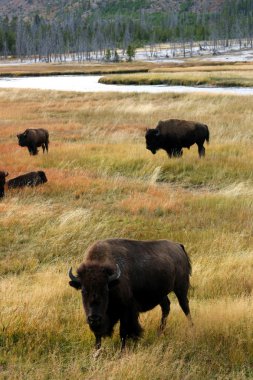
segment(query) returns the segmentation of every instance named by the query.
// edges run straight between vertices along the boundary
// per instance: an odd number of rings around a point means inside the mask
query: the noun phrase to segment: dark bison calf
[[[6,183],[5,179],[8,175],[8,172],[0,171],[0,198],[4,197],[4,191],[5,181]]]
[[[190,148],[193,144],[197,144],[198,148],[199,157],[205,156],[205,149],[203,145],[205,141],[209,142],[209,131],[207,125],[196,122],[183,120],[173,119],[169,119],[171,120],[160,121],[155,129],[147,129],[145,137],[146,139],[146,148],[154,154],[160,149],[164,149],[167,153],[169,157],[176,156],[182,156],[183,152],[182,148]]]
[[[7,181],[7,185],[9,189],[19,188],[26,187],[24,186],[32,187],[37,186],[46,182],[47,182],[47,178],[44,171],[39,171],[35,172],[30,172]]]
[[[167,318],[170,311],[170,301],[167,295],[173,291],[176,295],[183,312],[191,320],[188,300],[187,296],[191,271],[191,263],[183,245],[168,240],[144,241],[121,239],[109,239],[96,242],[88,251],[85,260],[77,270],[77,277],[72,274],[72,267],[68,273],[71,280],[68,284],[77,289],[81,289],[83,305],[89,326],[95,336],[97,349],[101,348],[101,338],[112,335],[115,324],[120,320],[120,334],[123,350],[127,337],[135,339],[141,335],[142,329],[138,321],[139,313],[148,311],[160,304],[162,315],[160,326],[160,332],[165,328]]]
[[[47,130],[40,128],[42,129],[27,129],[22,133],[17,135],[18,140],[18,144],[22,147],[27,147],[30,154],[31,155],[37,155],[38,153],[38,147],[42,146],[43,152],[44,154],[45,149],[46,149],[48,153],[49,135],[49,134]]]

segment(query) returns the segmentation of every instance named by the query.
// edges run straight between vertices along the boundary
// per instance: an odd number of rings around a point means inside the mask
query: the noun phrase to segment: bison
[[[7,181],[7,185],[9,189],[21,188],[26,186],[31,187],[37,186],[46,182],[47,182],[47,178],[45,172],[43,171],[38,171],[36,172],[30,172],[19,176],[15,178],[11,179]]]
[[[170,311],[170,301],[167,294],[173,291],[176,295],[183,312],[191,321],[189,305],[187,295],[190,283],[191,265],[190,260],[182,244],[166,240],[142,241],[123,239],[109,239],[96,242],[88,251],[85,260],[77,270],[77,276],[73,275],[71,267],[69,271],[70,286],[81,290],[83,304],[88,324],[95,336],[95,347],[99,351],[102,337],[111,336],[115,324],[120,321],[121,350],[125,348],[126,338],[136,339],[141,336],[142,330],[138,320],[139,313],[148,311],[160,304],[162,315],[159,332],[165,328],[167,318]]]
[[[160,149],[164,149],[167,153],[170,158],[174,156],[182,156],[183,152],[182,148],[186,148],[190,149],[190,145],[191,146],[196,143],[198,148],[199,157],[205,156],[205,149],[203,145],[205,141],[209,142],[209,130],[207,125],[192,121],[181,120],[175,119],[168,119],[170,120],[160,121],[159,122],[155,129],[147,129],[145,134],[146,142],[146,148],[154,154]]]
[[[31,155],[37,155],[38,153],[38,147],[42,146],[43,152],[44,154],[45,148],[48,153],[49,135],[49,134],[47,130],[41,128],[39,129],[27,129],[22,133],[17,135],[18,140],[18,144],[22,147],[27,147],[30,154]]]
[[[0,171],[0,198],[4,197],[5,192],[4,191],[5,183],[5,179],[8,175],[8,172]]]

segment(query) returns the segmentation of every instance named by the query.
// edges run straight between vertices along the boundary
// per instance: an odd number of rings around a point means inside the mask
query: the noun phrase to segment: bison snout
[[[156,149],[155,149],[151,146],[150,145],[146,145],[146,149],[151,151],[153,153],[151,154],[156,154]]]
[[[90,326],[98,326],[101,322],[102,318],[98,315],[91,315],[87,317],[88,321],[88,322]]]

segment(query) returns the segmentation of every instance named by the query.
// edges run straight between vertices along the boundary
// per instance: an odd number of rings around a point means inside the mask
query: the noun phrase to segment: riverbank
[[[122,74],[120,73],[146,72],[155,65],[151,63],[139,63],[137,62],[133,64],[129,63],[111,64],[94,62],[92,65],[91,63],[85,64],[61,63],[63,64],[55,63],[25,63],[21,63],[11,64],[11,62],[3,65],[0,64],[0,77],[29,77],[59,75],[97,75],[115,73]]]
[[[0,66],[0,79],[9,78],[30,78],[34,80],[38,77],[75,76],[79,78],[83,76],[100,76],[99,83],[104,85],[143,86],[173,86],[216,87],[222,88],[233,87],[248,88],[253,87],[253,63],[219,63],[201,62],[196,60],[191,62],[190,61],[179,64],[174,64],[139,62],[111,64],[102,64],[94,63],[94,65],[88,64],[41,64]],[[47,89],[55,89],[52,87],[44,87]],[[136,91],[132,86],[130,91]],[[83,89],[78,85],[79,91]],[[37,88],[33,84],[31,88]],[[111,86],[110,90],[114,91]],[[75,92],[76,86],[73,90]]]
[[[224,87],[253,87],[253,65],[248,65],[242,66],[235,66],[224,69],[210,66],[205,71],[205,68],[196,66],[193,67],[169,69],[165,67],[159,69],[159,72],[155,72],[126,74],[105,76],[99,79],[99,83],[108,84],[133,85],[155,85],[178,86],[201,86]]]

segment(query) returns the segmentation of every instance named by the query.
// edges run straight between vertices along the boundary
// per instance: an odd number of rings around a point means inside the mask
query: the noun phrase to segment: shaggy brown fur
[[[115,324],[120,320],[120,335],[123,349],[127,336],[136,339],[141,335],[142,329],[138,321],[139,313],[153,309],[157,305],[161,305],[162,315],[160,329],[164,329],[170,309],[170,302],[167,296],[172,290],[176,295],[181,307],[186,315],[190,316],[187,294],[189,286],[189,279],[191,272],[191,266],[189,258],[182,244],[172,242],[168,240],[148,241],[142,241],[122,239],[108,239],[96,243],[88,250],[85,261],[80,266],[77,271],[78,276],[74,277],[70,271],[70,285],[77,289],[81,289],[84,308],[88,323],[96,338],[96,348],[100,347],[102,337],[111,335]],[[113,276],[116,272],[117,277]]]
[[[37,186],[46,182],[47,182],[47,179],[44,171],[39,171],[35,172],[30,172],[12,179],[8,180],[7,183],[8,188],[13,188],[11,189],[17,188],[21,188],[27,186],[31,187],[36,186]]]
[[[209,143],[209,131],[207,125],[196,122],[183,120],[173,119],[169,119],[171,120],[160,121],[155,129],[147,129],[145,137],[146,139],[146,148],[154,154],[160,149],[164,149],[167,153],[169,157],[176,156],[182,156],[183,152],[182,148],[186,147],[189,149],[193,144],[197,143],[198,149],[199,157],[205,156],[205,151],[204,144],[205,140]]]
[[[37,155],[38,153],[38,147],[42,146],[43,152],[44,154],[45,149],[46,149],[48,153],[49,135],[49,134],[47,130],[41,128],[39,129],[27,129],[22,133],[17,135],[18,140],[18,144],[22,147],[27,147],[30,154],[31,155]]]

